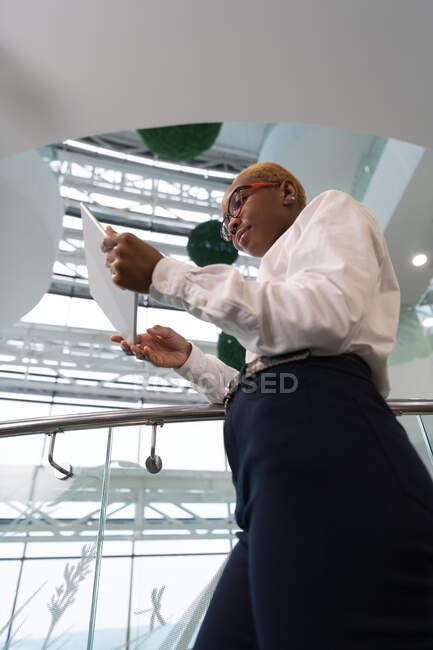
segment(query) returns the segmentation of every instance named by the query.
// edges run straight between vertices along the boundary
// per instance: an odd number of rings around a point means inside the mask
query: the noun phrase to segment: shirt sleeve
[[[191,343],[192,349],[187,361],[181,366],[175,369],[176,372],[192,383],[193,387],[204,395],[209,402],[216,404],[222,404],[226,386],[230,381],[238,372],[236,369],[226,364],[216,357],[212,355],[203,353],[194,343]]]
[[[309,347],[315,354],[339,354],[347,348],[361,325],[362,315],[379,281],[381,264],[384,254],[381,231],[373,214],[348,194],[337,190],[330,190],[322,194],[298,239],[286,238],[281,254],[287,256],[286,273],[276,279],[251,281],[245,280],[236,268],[229,265],[217,264],[200,267],[167,258],[161,259],[155,267],[149,292],[152,297],[163,303],[184,309],[198,318],[213,323],[227,333],[234,335],[247,350],[259,355],[274,355]]]

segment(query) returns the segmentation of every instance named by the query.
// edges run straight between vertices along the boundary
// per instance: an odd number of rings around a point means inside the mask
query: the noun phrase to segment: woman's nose
[[[238,216],[230,220],[228,228],[230,234],[234,235],[239,226],[241,222],[241,221]]]

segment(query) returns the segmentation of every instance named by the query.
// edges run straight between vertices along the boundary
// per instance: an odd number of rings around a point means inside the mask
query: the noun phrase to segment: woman
[[[237,337],[247,350],[246,363],[239,373],[211,355],[207,355],[171,329],[155,325],[130,348],[116,335],[124,350],[155,365],[173,367],[204,393],[210,402],[225,403],[224,441],[237,493],[235,517],[241,531],[214,594],[195,643],[194,650],[257,648],[261,650],[415,650],[433,648],[433,481],[384,399],[390,393],[387,359],[394,345],[399,315],[400,291],[382,232],[373,213],[349,195],[334,189],[321,193],[307,205],[303,186],[291,173],[277,164],[263,163],[244,169],[224,195],[222,235],[238,249],[261,258],[257,282],[246,282],[234,267],[218,264],[201,268],[163,257],[157,250],[133,236],[110,232],[104,242],[114,282],[127,288],[148,293],[159,301],[181,308]]]

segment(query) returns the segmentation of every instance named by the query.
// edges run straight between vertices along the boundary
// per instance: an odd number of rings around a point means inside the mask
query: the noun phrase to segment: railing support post
[[[53,456],[55,444],[56,434],[58,432],[53,432],[46,434],[51,438],[49,450],[48,455],[48,460],[51,466],[63,475],[61,476],[55,476],[60,480],[65,480],[73,476],[73,469],[71,465],[69,465],[69,470],[64,468],[54,461]]]
[[[156,437],[156,431],[157,423],[152,423],[151,453],[149,457],[146,460],[146,467],[149,472],[154,474],[159,472],[162,467],[162,462],[161,458],[157,455],[155,455]],[[163,423],[160,423],[160,426],[163,426]]]

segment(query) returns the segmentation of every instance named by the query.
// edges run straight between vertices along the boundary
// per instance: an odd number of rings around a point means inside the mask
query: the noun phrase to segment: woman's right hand
[[[144,359],[148,361],[153,365],[159,367],[164,367],[177,368],[183,365],[191,353],[192,347],[191,343],[171,328],[157,325],[147,329],[145,334],[136,335],[136,344],[129,346],[127,342],[119,335],[114,335],[110,337],[111,341],[120,343],[123,350],[126,354],[135,355],[137,359]]]

